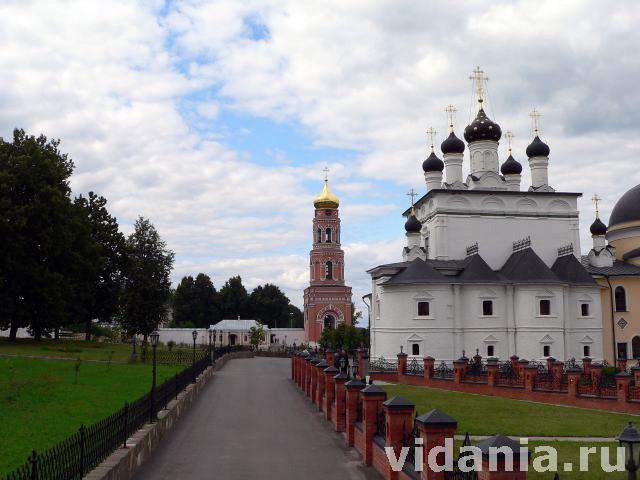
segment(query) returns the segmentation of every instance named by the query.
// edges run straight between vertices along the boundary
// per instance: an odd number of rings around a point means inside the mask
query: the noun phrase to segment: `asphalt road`
[[[209,384],[191,409],[180,420],[136,476],[135,480],[173,480],[254,479],[357,480],[382,478],[370,467],[364,467],[356,451],[345,447],[343,437],[335,432],[332,427],[290,380],[290,361],[286,359],[257,357],[252,359],[240,359],[229,361]]]

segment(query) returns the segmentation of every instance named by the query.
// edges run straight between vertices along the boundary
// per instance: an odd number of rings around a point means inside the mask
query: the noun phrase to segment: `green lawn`
[[[33,448],[40,451],[52,446],[77,430],[81,423],[91,424],[121,408],[124,402],[134,400],[149,391],[151,383],[151,366],[143,364],[119,364],[81,363],[76,384],[75,362],[13,358],[0,358],[0,474],[7,473],[24,462]],[[158,366],[158,384],[162,382],[184,367]],[[88,348],[84,353],[89,354]],[[90,352],[102,351],[97,349]]]
[[[614,437],[620,433],[629,421],[639,422],[639,416],[534,403],[497,397],[482,396],[436,389],[403,385],[383,385],[389,396],[399,395],[413,402],[420,414],[436,408],[450,415],[458,421],[458,433],[468,433],[472,435],[493,435],[499,433],[507,435],[522,436]]]
[[[19,339],[15,342],[9,342],[7,338],[0,338],[0,354],[5,354],[25,356],[81,358],[83,360],[93,360],[108,361],[111,355],[113,362],[127,362],[132,352],[132,346],[128,344],[116,344],[97,342],[88,342],[64,339],[59,341],[54,340],[44,339],[37,342],[31,339]]]

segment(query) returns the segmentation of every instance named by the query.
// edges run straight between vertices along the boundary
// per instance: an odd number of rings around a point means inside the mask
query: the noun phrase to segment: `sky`
[[[514,132],[513,154],[524,166],[522,186],[531,184],[524,151],[532,136],[530,110],[539,109],[541,137],[551,147],[549,180],[555,190],[584,192],[579,202],[583,253],[592,246],[588,228],[594,217],[592,194],[602,196],[601,215],[605,222],[621,193],[640,182],[640,107],[639,3],[634,1],[469,1],[342,0],[318,2],[280,1],[41,0],[0,1],[0,136],[9,140],[15,127],[61,140],[61,149],[73,159],[76,167],[71,183],[75,195],[93,191],[103,196],[127,235],[139,215],[150,219],[175,254],[174,285],[185,275],[207,272],[218,289],[228,277],[240,274],[248,289],[267,282],[278,284],[295,304],[302,307],[302,291],[308,283],[308,255],[312,241],[313,198],[322,190],[323,168],[328,165],[331,188],[341,199],[342,241],[346,256],[346,280],[353,288],[357,307],[370,288],[366,270],[378,264],[399,261],[405,240],[401,213],[409,206],[408,190],[426,191],[421,165],[429,150],[426,129],[435,127],[437,145],[447,136],[446,105],[457,107],[455,126],[458,136],[476,113],[469,74],[478,65],[488,74],[488,115],[505,130]],[[504,140],[500,145],[501,161],[508,156]]]

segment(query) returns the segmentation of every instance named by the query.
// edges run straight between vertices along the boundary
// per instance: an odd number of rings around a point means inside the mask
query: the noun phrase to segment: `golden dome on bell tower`
[[[328,169],[325,169],[325,183],[323,189],[319,195],[314,199],[314,204],[315,208],[338,208],[339,204],[339,200],[337,196],[331,192],[329,187],[327,175]]]

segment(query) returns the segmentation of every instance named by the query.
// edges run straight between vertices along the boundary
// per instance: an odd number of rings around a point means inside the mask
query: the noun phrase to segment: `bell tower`
[[[344,252],[340,245],[341,224],[339,214],[339,199],[330,191],[328,179],[328,169],[325,168],[325,177],[323,190],[314,200],[315,211],[312,226],[313,245],[310,254],[310,262],[309,267],[310,283],[304,292],[304,318],[305,340],[311,342],[318,342],[323,329],[328,328],[334,328],[343,323],[351,326],[351,302],[352,296],[351,287],[345,286],[344,273]]]

